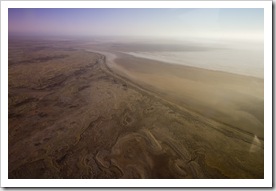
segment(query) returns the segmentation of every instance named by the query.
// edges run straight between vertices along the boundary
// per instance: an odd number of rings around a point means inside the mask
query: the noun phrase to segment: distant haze
[[[79,9],[59,8],[52,9],[42,8],[19,9],[9,8],[9,34],[12,35],[63,36],[91,36],[95,35],[106,36],[145,36],[159,37],[190,38],[231,39],[245,39],[262,41],[263,37],[263,9],[247,8],[200,8],[196,9],[186,8],[159,9],[151,8],[146,9],[122,8],[119,9],[115,8],[86,8]]]
[[[247,8],[200,8],[196,9],[188,8],[159,9],[153,8],[143,8],[139,9],[129,8],[94,8],[70,9],[66,8],[60,9],[15,9],[9,9],[9,36],[46,37],[56,37],[59,39],[84,38],[86,43],[96,44],[97,49],[102,46],[107,49],[119,52],[124,52],[135,56],[164,61],[170,63],[174,63],[240,74],[253,76],[263,78],[263,71],[264,66],[263,62],[264,52],[263,46],[264,18],[264,13],[263,9]]]

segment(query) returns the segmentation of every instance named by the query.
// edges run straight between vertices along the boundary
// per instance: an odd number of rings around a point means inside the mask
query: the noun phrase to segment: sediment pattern
[[[189,111],[163,99],[157,95],[116,74],[105,65],[105,56],[95,53],[88,52],[81,50],[71,50],[55,47],[55,52],[48,46],[37,45],[36,51],[12,49],[9,52],[9,178],[263,178],[263,140],[256,140],[253,135],[242,132]]]

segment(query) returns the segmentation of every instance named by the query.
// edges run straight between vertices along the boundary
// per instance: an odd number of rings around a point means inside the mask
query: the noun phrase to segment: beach
[[[166,63],[150,59],[139,58],[125,54],[121,54],[121,58],[114,59],[113,65],[114,70],[127,77],[151,91],[155,91],[157,94],[161,94],[164,98],[184,107],[210,118],[248,132],[253,134],[263,139],[263,83],[263,79],[255,77],[240,75],[232,73],[220,71],[208,70],[200,68]]]

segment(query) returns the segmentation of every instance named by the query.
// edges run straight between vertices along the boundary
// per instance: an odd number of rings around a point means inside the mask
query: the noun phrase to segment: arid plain
[[[124,53],[127,50],[132,50],[133,46],[122,44],[102,44],[63,40],[15,40],[9,39],[9,67],[8,72],[9,82],[9,118],[8,122],[9,140],[9,178],[159,178],[264,178],[264,130],[263,79],[187,66],[176,65],[132,56]],[[153,48],[149,45],[139,46],[140,49]],[[172,46],[177,49],[187,49],[187,47]]]

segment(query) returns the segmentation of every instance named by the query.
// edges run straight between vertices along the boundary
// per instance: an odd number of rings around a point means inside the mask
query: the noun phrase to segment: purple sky
[[[58,8],[54,9],[25,9],[23,8],[19,9],[9,8],[9,35],[54,35],[87,36],[91,35],[116,36],[153,36],[200,37],[212,38],[218,36],[228,38],[263,38],[263,9],[210,9],[206,8],[202,9],[134,9],[127,8],[123,9],[96,9],[70,9],[66,8],[62,9]]]

